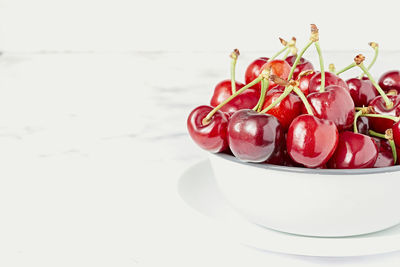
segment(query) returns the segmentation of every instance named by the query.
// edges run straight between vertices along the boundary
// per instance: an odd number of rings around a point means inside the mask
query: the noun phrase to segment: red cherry
[[[299,88],[303,93],[306,97],[309,93],[309,87],[310,79],[317,73],[313,72],[312,73],[302,76],[299,80]]]
[[[296,80],[301,72],[309,70],[314,70],[314,68],[311,62],[302,57],[301,57],[299,62],[294,71],[293,75],[293,79]],[[285,59],[286,63],[287,61],[291,67],[292,67],[297,57],[296,55],[291,55],[293,56],[289,56]]]
[[[190,135],[194,142],[202,148],[213,153],[222,152],[228,148],[227,137],[228,118],[222,111],[217,111],[212,117],[209,123],[205,125],[203,125],[202,121],[213,108],[211,106],[207,106],[203,105],[196,108],[191,112],[188,118],[187,123],[187,127]]]
[[[220,110],[227,113],[233,113],[241,109],[252,109],[258,102],[260,95],[260,90],[249,88],[243,92],[222,107]],[[232,95],[232,89],[230,80],[224,80],[218,84],[215,88],[213,97],[212,97],[210,102],[211,106],[216,107],[227,98]],[[244,85],[240,83],[236,82],[236,86],[237,90],[243,87]]]
[[[218,83],[215,87],[214,92],[210,102],[210,105],[214,107],[218,106],[221,103],[226,99],[232,95],[232,87],[231,80],[225,80]],[[237,90],[244,86],[245,85],[241,83],[236,81],[236,88]]]
[[[400,121],[395,123],[394,123],[392,127],[393,139],[397,147],[400,147]],[[400,157],[400,155],[397,156]]]
[[[378,150],[378,156],[374,165],[373,168],[386,167],[393,166],[394,164],[393,154],[389,143],[387,140],[378,138],[373,138],[377,146]]]
[[[342,87],[348,90],[348,87],[346,83],[341,78],[334,74],[330,72],[325,72],[325,87],[329,86],[330,85],[337,85]],[[321,73],[319,72],[314,74],[314,76],[310,79],[309,84],[309,93],[318,92],[319,92],[320,88],[321,80]]]
[[[336,126],[332,121],[320,119],[311,115],[306,114],[298,116],[296,119],[294,119],[289,128],[287,136],[287,151],[291,158],[296,162],[302,164],[307,167],[314,168],[324,165],[330,158],[333,154],[338,144],[338,131]]]
[[[347,131],[340,133],[339,138],[339,142],[336,150],[334,154],[330,160],[328,164],[330,168],[345,169],[372,168],[374,165],[378,156],[378,149],[376,143],[371,137],[361,134]]]
[[[247,68],[245,74],[245,81],[247,85],[249,83],[258,77],[261,73],[261,67],[262,67],[268,62],[269,58],[265,57],[260,57],[253,61]],[[261,90],[261,83],[257,83],[257,84],[252,87],[259,90]]]
[[[347,90],[340,86],[336,85],[330,85],[325,88],[325,92],[315,92],[308,95],[307,99],[312,107],[315,115],[319,118],[324,119],[330,120],[335,123],[339,131],[351,128],[353,123],[355,114],[354,110],[355,108],[354,103],[350,95]],[[304,114],[306,112],[304,107],[303,112]]]
[[[368,118],[366,117],[358,117],[357,124],[357,128],[359,133],[367,135],[369,134],[370,127]]]
[[[378,82],[379,86],[386,92],[387,92],[391,89],[395,89],[396,90],[400,93],[400,71],[396,70],[392,70],[385,73],[381,76]]]
[[[275,75],[281,78],[282,79],[287,80],[288,77],[290,73],[291,67],[285,60],[284,60],[277,59],[270,61],[262,66],[261,71],[261,72],[266,69],[270,69],[270,75]],[[269,86],[269,88],[272,88],[277,85],[274,82],[270,81]]]
[[[249,109],[243,109],[245,110],[240,110],[234,113],[231,118],[228,127],[228,138],[229,146],[233,154],[242,161],[253,162],[263,162],[267,160],[275,153],[281,149],[284,141],[284,132],[278,120],[273,116],[266,114],[261,114]]]
[[[376,89],[372,83],[368,78],[366,79],[350,78],[352,79],[350,79],[346,81],[349,89],[350,94],[354,102],[355,106],[361,107],[364,106],[368,106],[369,102],[374,98],[379,95],[379,93]]]
[[[303,104],[298,96],[291,93],[280,102],[266,113],[277,117],[283,128],[286,132],[290,124],[297,116],[301,114]],[[264,104],[262,109],[264,109],[281,96],[283,92],[279,89],[272,89],[267,92]]]
[[[393,103],[393,107],[391,108],[387,108],[386,104],[382,97],[383,96],[378,96],[373,99],[369,104],[369,106],[372,106],[375,113],[384,115],[388,115],[398,117],[400,114],[400,95],[388,95],[388,97]],[[383,118],[374,118],[370,117],[369,119],[371,128],[375,131],[380,133],[384,133],[385,131],[393,126],[394,122],[394,121],[389,119]]]

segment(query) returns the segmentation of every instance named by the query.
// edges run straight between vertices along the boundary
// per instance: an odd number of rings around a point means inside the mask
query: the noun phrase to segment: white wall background
[[[346,0],[324,1],[308,0],[240,1],[209,1],[151,0],[147,1],[127,0],[0,0],[0,49],[6,51],[115,51],[170,50],[176,51],[219,50],[225,51],[238,46],[243,51],[274,50],[280,47],[277,36],[288,38],[294,34],[302,44],[308,36],[309,23],[316,23],[321,30],[321,44],[325,50],[336,50],[360,48],[368,49],[366,43],[372,40],[378,41],[383,49],[392,50],[398,49],[400,42],[398,31],[400,25],[398,1],[352,1]]]

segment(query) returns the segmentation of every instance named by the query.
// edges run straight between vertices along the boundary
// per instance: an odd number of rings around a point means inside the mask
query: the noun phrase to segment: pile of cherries
[[[330,65],[329,71],[325,71],[319,41],[318,28],[312,23],[310,40],[300,52],[297,51],[295,38],[288,42],[280,38],[283,49],[270,58],[262,57],[255,60],[247,67],[244,84],[235,80],[235,67],[239,52],[236,48],[231,55],[231,79],[220,82],[215,88],[209,105],[203,105],[196,108],[190,113],[187,122],[188,131],[194,142],[202,148],[213,153],[230,153],[242,161],[312,168],[328,168],[345,169],[386,167],[396,165],[400,146],[400,71],[389,71],[382,75],[376,83],[369,71],[376,60],[378,53],[378,44],[370,43],[376,54],[368,67],[363,64],[365,57],[361,54],[356,56],[351,64],[339,71],[335,71],[334,66]],[[302,56],[306,50],[314,44],[319,56],[320,71],[314,70],[313,64]],[[363,75],[344,81],[338,75],[356,66],[361,69]],[[284,52],[283,59],[276,59]]]

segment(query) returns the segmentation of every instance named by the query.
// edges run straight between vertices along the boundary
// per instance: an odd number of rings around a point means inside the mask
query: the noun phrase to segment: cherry
[[[373,138],[377,146],[378,150],[378,155],[375,163],[373,167],[375,167],[374,168],[394,166],[394,161],[392,151],[389,143],[387,140],[378,138]]]
[[[393,106],[390,108],[388,108],[382,96],[378,96],[373,99],[369,104],[373,109],[374,113],[383,115],[387,115],[397,117],[400,115],[400,95],[388,95],[387,97],[393,102]],[[392,119],[369,117],[370,125],[374,131],[384,133],[388,129],[392,127],[394,123]]]
[[[330,72],[325,72],[325,87],[329,86],[330,85],[337,85],[342,87],[348,90],[348,86],[347,86],[346,82],[336,75]],[[308,86],[309,93],[318,92],[320,91],[321,81],[321,73],[319,72],[314,74],[314,76],[310,79],[309,84],[309,88]]]
[[[369,102],[374,98],[379,95],[379,93],[374,86],[370,80],[366,77],[362,77],[361,79],[356,78],[352,78],[346,81],[349,89],[350,94],[354,102],[355,106],[368,106]]]
[[[268,62],[269,58],[265,57],[260,57],[253,61],[247,68],[245,74],[245,81],[247,85],[249,83],[258,77],[261,73],[261,68]],[[258,83],[254,85],[253,88],[260,90],[261,90],[261,85],[262,84]]]
[[[299,86],[298,84],[299,89],[303,92],[303,94],[307,96],[309,93],[309,84],[312,77],[317,73],[320,73],[318,72],[312,72],[310,73],[300,77],[299,82]]]
[[[301,72],[310,70],[314,70],[314,68],[311,62],[302,57],[301,56],[300,60],[293,73],[293,79],[295,79],[296,80]],[[297,56],[295,55],[293,55],[286,58],[285,61],[289,63],[290,66],[293,66]]]
[[[325,88],[325,92],[315,92],[308,95],[307,99],[312,107],[315,115],[319,118],[324,119],[330,120],[335,123],[339,131],[343,130],[348,129],[352,126],[354,119],[355,112],[354,111],[355,108],[354,103],[350,95],[347,90],[340,86],[336,85],[330,85]],[[305,113],[304,108],[302,113]]]
[[[291,158],[296,162],[302,164],[307,167],[314,168],[324,165],[330,158],[333,154],[338,144],[338,131],[336,125],[332,122],[328,120],[324,120],[308,114],[304,114],[299,116],[293,120],[289,128],[287,136],[287,151]]]
[[[263,162],[267,160],[275,153],[281,149],[284,141],[284,133],[282,127],[279,122],[274,116],[266,114],[261,114],[249,109],[244,109],[238,111],[233,114],[228,125],[228,138],[229,146],[233,154],[240,160],[250,162]]]
[[[206,117],[213,109],[213,107],[204,105],[196,108],[191,112],[188,118],[187,123],[187,127],[190,135],[194,142],[202,148],[213,153],[222,152],[228,148],[227,137],[228,118],[222,111],[217,111],[211,118],[208,123],[204,124],[203,121]]]
[[[356,124],[357,126],[358,132],[362,134],[368,135],[369,129],[370,131],[369,119],[366,117],[359,117]]]
[[[400,121],[399,121],[395,123],[394,123],[391,129],[392,129],[393,139],[397,147],[400,147]]]
[[[262,66],[261,71],[265,70],[269,70],[269,75],[274,75],[284,80],[287,80],[289,76],[290,70],[291,72],[291,66],[284,60],[276,59],[270,61]],[[270,80],[269,84],[269,88],[273,88],[273,87],[277,86],[277,84]]]
[[[294,118],[301,114],[303,104],[298,96],[294,94],[290,93],[289,95],[285,97],[282,101],[266,112],[274,116],[278,119],[282,126],[286,132],[289,127],[290,123],[292,122]],[[279,89],[272,89],[268,91],[262,110],[266,108],[284,93]]]
[[[227,113],[233,113],[238,110],[243,109],[253,108],[257,103],[259,99],[260,95],[260,91],[252,88],[249,88],[243,92],[223,106],[220,110]],[[222,103],[225,100],[232,95],[231,86],[231,80],[224,80],[218,84],[215,88],[213,97],[212,97],[210,102],[211,106],[215,107]],[[240,83],[236,82],[236,88],[239,89],[243,87],[244,85]]]
[[[340,133],[338,145],[336,150],[332,157],[328,163],[329,168],[344,169],[372,168],[377,160],[378,154],[378,149],[376,144],[374,140],[370,137],[362,134],[345,131],[345,132]]]
[[[396,70],[392,70],[385,73],[381,76],[378,82],[379,86],[386,92],[387,92],[392,89],[394,89],[398,91],[400,94],[400,71]]]

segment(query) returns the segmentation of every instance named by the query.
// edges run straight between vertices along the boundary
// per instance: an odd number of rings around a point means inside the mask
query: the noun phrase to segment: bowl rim
[[[312,174],[327,175],[358,175],[377,174],[397,172],[400,171],[400,165],[393,166],[387,167],[375,168],[353,169],[316,169],[301,167],[292,167],[276,165],[265,163],[257,163],[245,162],[241,161],[232,155],[221,153],[208,153],[212,156],[218,157],[232,162],[263,169],[278,171],[294,173]]]

